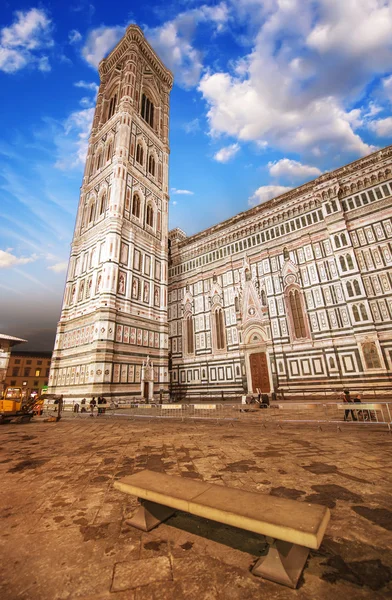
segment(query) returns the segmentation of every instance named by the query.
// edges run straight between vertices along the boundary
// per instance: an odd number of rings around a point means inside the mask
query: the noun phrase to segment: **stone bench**
[[[127,523],[144,531],[149,531],[157,525],[174,514],[178,510],[266,536],[269,546],[268,554],[261,557],[253,569],[253,574],[295,588],[307,560],[309,549],[318,549],[320,545],[330,518],[330,511],[327,507],[247,491],[174,476],[148,470],[144,470],[118,480],[113,484],[116,489],[144,500],[135,514]]]

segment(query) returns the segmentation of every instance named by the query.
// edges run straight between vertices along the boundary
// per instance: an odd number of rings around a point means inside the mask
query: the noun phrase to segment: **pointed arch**
[[[226,349],[226,341],[225,328],[224,315],[222,307],[218,306],[214,311],[213,315],[214,319],[215,339],[215,345],[217,350],[222,350]]]
[[[140,214],[141,202],[140,197],[138,193],[135,193],[133,196],[132,207],[132,215],[136,217],[136,218],[140,218]]]
[[[287,310],[289,318],[290,327],[292,338],[296,340],[306,339],[310,338],[310,333],[303,294],[299,287],[294,284],[285,289],[285,298]]]
[[[152,206],[151,203],[148,203],[146,209],[146,220],[145,218],[146,225],[147,225],[152,228],[153,228],[154,224],[154,211]]]

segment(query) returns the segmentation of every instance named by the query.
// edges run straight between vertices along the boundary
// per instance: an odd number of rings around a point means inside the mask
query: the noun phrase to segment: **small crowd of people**
[[[348,421],[350,416],[352,421],[359,421],[357,420],[366,421],[374,420],[373,411],[366,410],[350,409],[346,409],[344,415],[344,421]],[[360,404],[362,400],[362,394],[358,393],[352,397],[349,390],[345,389],[347,390],[343,390],[343,402],[348,403],[353,403]]]

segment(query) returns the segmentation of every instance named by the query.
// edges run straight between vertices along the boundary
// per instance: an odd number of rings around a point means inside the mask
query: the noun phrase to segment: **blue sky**
[[[27,2],[16,0],[3,4],[0,16],[0,92],[1,96],[0,181],[0,331],[29,339],[30,349],[51,349],[62,300],[66,269],[77,206],[85,153],[98,82],[97,63],[117,43],[129,22],[137,23],[176,78],[171,97],[170,227],[179,227],[192,234],[392,142],[392,0],[224,0],[217,2],[153,0],[147,3],[84,0]]]

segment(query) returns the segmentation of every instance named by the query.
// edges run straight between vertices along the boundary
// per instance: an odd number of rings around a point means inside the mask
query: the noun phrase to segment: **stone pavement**
[[[308,426],[261,429],[257,424],[229,424],[132,421],[94,418],[69,420],[53,423],[9,424],[0,427],[0,493],[1,537],[0,599],[5,600],[108,600],[284,600],[386,599],[392,596],[391,436],[385,432],[350,429],[337,434],[335,430],[320,431]],[[333,516],[320,550],[312,551],[298,589],[292,590],[253,576],[249,570],[265,548],[265,538],[179,512],[152,532],[145,533],[129,528],[126,521],[137,505],[137,500],[113,489],[113,480],[145,468],[260,492],[260,513],[263,509],[263,493],[328,505]]]

